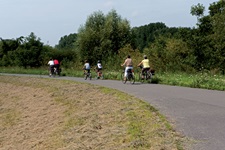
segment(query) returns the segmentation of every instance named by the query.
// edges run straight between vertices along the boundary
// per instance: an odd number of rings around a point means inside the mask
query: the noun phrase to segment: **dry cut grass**
[[[77,150],[132,150],[136,149],[147,150],[173,150],[182,149],[183,138],[175,132],[163,116],[156,110],[148,104],[119,91],[92,85],[84,84],[72,81],[66,81],[60,80],[25,77],[20,77],[0,76],[0,149],[3,150]]]

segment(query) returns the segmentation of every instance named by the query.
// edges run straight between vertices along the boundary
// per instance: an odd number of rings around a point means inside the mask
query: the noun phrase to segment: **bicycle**
[[[142,84],[144,81],[148,81],[146,82],[150,83],[153,75],[150,69],[150,67],[147,71],[146,69],[142,74],[142,69],[141,72],[139,74],[139,79]],[[140,67],[141,69],[143,68],[141,67]],[[144,78],[143,79],[143,77],[144,77]]]
[[[91,72],[90,70],[85,70],[84,73],[84,78],[86,81],[88,77],[91,81],[92,77]]]
[[[132,69],[128,69],[127,72],[127,76],[125,80],[124,79],[124,70],[121,74],[121,79],[124,84],[128,81],[130,81],[131,84],[134,84],[135,83],[135,79],[134,70]]]
[[[102,79],[103,81],[104,77],[104,76],[101,70],[98,71],[97,69],[97,75],[96,79]]]
[[[55,77],[55,67],[51,66],[53,67],[50,67],[50,72],[49,77],[53,77],[51,76]]]
[[[54,67],[53,75],[55,78],[56,75],[60,76],[61,69],[56,67]]]

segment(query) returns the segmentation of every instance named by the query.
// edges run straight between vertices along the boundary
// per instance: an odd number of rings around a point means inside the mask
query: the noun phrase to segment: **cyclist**
[[[60,71],[59,70],[60,65],[58,60],[56,59],[54,59],[54,67],[55,67],[58,74],[59,74]]]
[[[89,63],[88,60],[85,60],[85,63],[83,67],[84,73],[87,72],[85,73],[90,73],[90,70],[91,68]]]
[[[127,74],[128,69],[133,69],[133,63],[131,58],[130,55],[128,55],[124,62],[121,66],[125,66],[124,79],[125,82],[128,72]]]
[[[53,71],[54,71],[54,62],[52,58],[48,61],[49,69],[49,76],[51,76]]]
[[[100,60],[99,59],[95,68],[97,73],[97,77],[99,80],[101,69],[102,71],[102,65]]]
[[[144,59],[138,64],[139,65],[137,66],[142,68],[142,79],[144,79],[144,73],[148,71],[149,69],[150,71],[149,58],[148,60],[146,55],[144,55]]]

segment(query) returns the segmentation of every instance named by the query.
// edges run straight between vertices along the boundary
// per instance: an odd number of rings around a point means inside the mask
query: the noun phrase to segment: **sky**
[[[0,37],[4,39],[15,39],[21,36],[28,37],[32,31],[45,45],[55,46],[63,36],[75,33],[78,33],[78,29],[85,24],[87,18],[95,12],[100,11],[106,14],[113,9],[120,15],[122,19],[127,19],[130,23],[131,27],[137,27],[151,23],[161,22],[170,27],[195,27],[197,22],[197,17],[190,14],[191,6],[196,5],[199,3],[204,5],[206,10],[204,15],[207,15],[209,5],[219,0],[0,0]]]

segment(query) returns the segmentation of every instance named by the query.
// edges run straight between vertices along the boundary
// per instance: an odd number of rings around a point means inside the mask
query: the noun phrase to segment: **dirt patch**
[[[23,77],[11,77],[1,76],[0,81],[0,150],[12,150],[51,149],[69,150],[72,149],[80,150],[89,149],[136,149],[169,150],[178,149],[180,138],[174,131],[168,128],[168,123],[153,109],[135,98],[119,92],[115,90],[111,90],[97,86],[78,83],[77,82],[35,78]]]

